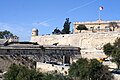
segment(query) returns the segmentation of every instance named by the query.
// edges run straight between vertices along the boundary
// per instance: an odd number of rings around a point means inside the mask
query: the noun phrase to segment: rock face
[[[102,33],[104,32],[100,33],[102,32],[98,33],[94,33],[90,32],[92,33],[84,33],[72,34],[56,35],[52,35],[36,36],[32,36],[30,41],[33,42],[37,42],[41,45],[53,45],[55,43],[59,43],[56,45],[68,45],[76,47],[84,48],[97,49],[102,49],[103,45],[110,42],[111,43],[113,43],[114,42],[116,38],[120,37],[120,33],[118,32],[106,32]]]

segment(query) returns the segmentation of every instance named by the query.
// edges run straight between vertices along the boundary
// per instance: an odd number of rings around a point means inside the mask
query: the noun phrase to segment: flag
[[[102,5],[100,8],[99,6],[99,10],[103,10],[103,9]]]

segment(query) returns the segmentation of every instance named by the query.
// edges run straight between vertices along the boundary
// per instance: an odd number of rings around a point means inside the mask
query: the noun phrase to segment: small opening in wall
[[[63,35],[62,37],[64,37]]]

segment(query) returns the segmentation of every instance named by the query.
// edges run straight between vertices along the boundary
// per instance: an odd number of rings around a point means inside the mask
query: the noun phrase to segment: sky
[[[71,32],[73,29],[73,22],[90,21],[95,21],[98,19],[99,7],[102,6],[105,8],[101,11],[100,12],[102,21],[103,20],[120,20],[120,12],[119,7],[120,9],[119,3],[120,5],[120,0],[0,0],[0,31],[7,30],[16,35],[20,37],[20,41],[30,41],[31,36],[31,32],[33,28],[37,28],[39,31],[39,35],[47,34],[51,34],[56,27],[61,30],[63,29],[63,25],[65,21],[66,18],[69,18],[72,23],[71,24]]]

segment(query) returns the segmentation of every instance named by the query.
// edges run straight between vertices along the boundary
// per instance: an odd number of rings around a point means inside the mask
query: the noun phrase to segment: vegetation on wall
[[[78,25],[76,29],[79,30],[80,30],[81,33],[81,30],[88,30],[88,28],[83,24],[79,24],[81,25]]]
[[[114,28],[119,28],[119,25],[115,22],[110,22],[109,24],[110,30],[114,31],[116,29]],[[112,29],[111,30],[111,28],[112,28]]]

